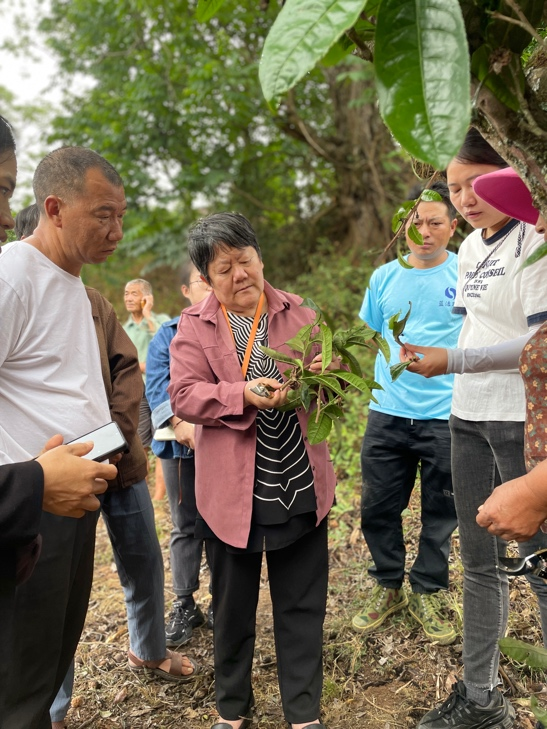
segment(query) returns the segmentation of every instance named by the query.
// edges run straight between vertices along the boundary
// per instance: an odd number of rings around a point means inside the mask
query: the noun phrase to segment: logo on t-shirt
[[[444,292],[446,298],[439,300],[438,306],[445,306],[449,307],[453,306],[454,301],[456,296],[456,289],[452,287],[447,287]]]

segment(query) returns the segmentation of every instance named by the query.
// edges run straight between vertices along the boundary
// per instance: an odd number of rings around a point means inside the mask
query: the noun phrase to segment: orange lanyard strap
[[[262,292],[258,302],[257,308],[255,313],[251,330],[247,344],[243,361],[241,366],[243,378],[245,380],[248,368],[248,367],[261,315],[264,298],[264,292]],[[235,339],[226,308],[222,303],[221,308],[227,323],[235,345],[236,345]]]

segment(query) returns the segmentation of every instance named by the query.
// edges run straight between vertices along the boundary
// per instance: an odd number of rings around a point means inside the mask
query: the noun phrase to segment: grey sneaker
[[[491,702],[484,707],[477,704],[467,698],[465,684],[461,680],[453,685],[452,693],[442,705],[430,711],[422,717],[416,729],[510,729],[513,725],[515,714],[513,707],[497,689],[491,692]]]
[[[382,624],[389,615],[405,607],[408,603],[408,599],[403,588],[386,588],[379,584],[377,584],[364,606],[362,611],[353,618],[352,625],[355,629],[365,633],[373,630]]]

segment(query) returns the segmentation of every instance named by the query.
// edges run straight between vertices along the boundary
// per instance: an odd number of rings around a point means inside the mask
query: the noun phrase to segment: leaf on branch
[[[426,188],[421,192],[419,200],[425,202],[442,202],[442,197],[439,193],[432,189]]]
[[[316,65],[346,30],[355,24],[365,4],[364,0],[287,0],[278,15],[265,41],[259,69],[259,76],[264,96],[270,104],[290,89]]]
[[[399,263],[403,268],[408,269],[412,269],[413,267],[404,257],[401,246],[399,244],[397,247],[397,259]]]
[[[196,10],[196,17],[199,22],[206,22],[212,18],[218,11],[224,2],[224,0],[198,0],[198,4]]]
[[[392,232],[397,233],[405,222],[410,212],[415,205],[417,200],[410,200],[402,203],[392,218],[391,226],[392,228]]]
[[[305,298],[300,305],[301,307],[306,308],[312,309],[316,314],[314,322],[312,326],[317,325],[319,321],[323,318],[323,314],[321,310],[315,303],[311,298]]]
[[[387,342],[380,334],[381,333],[376,332],[376,337],[375,335],[374,340],[378,347],[380,351],[383,355],[387,363],[391,360],[391,353],[390,348]]]
[[[409,300],[409,309],[403,319],[399,320],[399,318],[401,311],[391,317],[388,321],[388,328],[392,331],[394,339],[402,348],[405,345],[399,340],[404,331],[407,322],[411,313],[412,308],[412,304]]]
[[[419,246],[423,245],[423,238],[419,231],[414,223],[411,223],[407,230],[407,234],[412,242]]]
[[[390,373],[392,382],[395,382],[400,376],[408,367],[411,363],[410,360],[405,362],[400,362],[390,367]]]
[[[305,374],[304,381],[307,384],[318,384],[325,388],[327,388],[332,391],[337,395],[343,398],[344,396],[344,392],[339,383],[337,373],[335,377],[334,370],[323,375]]]
[[[326,439],[330,433],[332,426],[332,419],[323,409],[320,413],[318,419],[315,411],[310,414],[307,424],[307,435],[309,443],[312,445],[318,444]]]
[[[343,347],[338,347],[338,354],[341,356],[344,363],[349,365],[351,371],[358,376],[362,376],[362,369],[358,361],[351,352],[347,349]]]
[[[260,350],[265,354],[274,360],[297,366],[301,365],[301,361],[284,354],[273,349],[259,345]]]
[[[320,328],[321,337],[322,359],[322,373],[324,373],[326,368],[329,366],[332,361],[333,351],[333,336],[332,332],[328,326],[322,325]]]
[[[353,373],[342,370],[334,370],[331,374],[335,374],[337,378],[342,380],[350,384],[361,392],[369,396],[370,396],[371,384],[373,384],[381,388],[378,384],[372,381],[369,381]]]
[[[440,169],[444,168],[460,149],[469,125],[471,112],[470,99],[470,74],[467,38],[460,4],[454,0],[383,0],[378,11],[375,44],[375,72],[381,114],[396,139],[411,155]]]

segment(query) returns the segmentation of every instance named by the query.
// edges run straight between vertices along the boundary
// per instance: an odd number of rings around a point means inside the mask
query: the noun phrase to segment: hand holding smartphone
[[[103,426],[68,442],[67,444],[93,441],[94,447],[84,458],[100,462],[104,461],[119,453],[128,452],[128,445],[117,423],[113,421]]]

